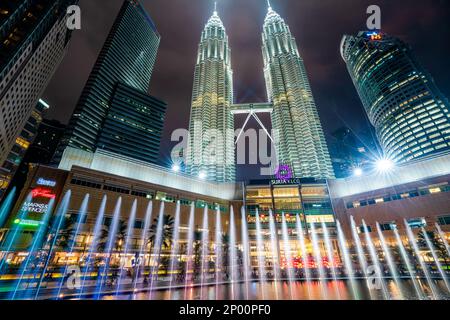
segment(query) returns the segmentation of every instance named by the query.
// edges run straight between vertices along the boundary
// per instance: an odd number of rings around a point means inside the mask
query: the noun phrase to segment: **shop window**
[[[426,222],[424,218],[415,218],[417,219],[412,219],[408,220],[408,224],[412,229],[421,228],[426,226]]]
[[[450,225],[450,215],[446,215],[448,216],[442,216],[438,218],[438,221],[439,225]]]

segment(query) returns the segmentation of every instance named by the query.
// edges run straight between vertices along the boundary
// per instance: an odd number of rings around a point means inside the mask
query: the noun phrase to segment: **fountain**
[[[422,299],[422,294],[420,288],[417,278],[413,269],[409,258],[404,247],[398,231],[397,228],[394,228],[394,233],[397,243],[398,248],[399,248],[402,259],[406,265],[409,274],[415,290],[418,299]]]
[[[450,288],[448,280],[444,270],[441,264],[437,255],[434,247],[430,240],[430,239],[425,229],[422,227],[421,229],[423,236],[430,251],[432,255],[434,261],[438,270],[441,275],[445,285],[448,291],[450,292]]]
[[[236,298],[236,282],[238,281],[237,266],[237,261],[236,238],[236,232],[235,223],[234,210],[232,206],[230,209],[229,233],[230,238],[229,251],[229,257],[228,262],[230,270],[230,275],[229,279],[231,283],[231,296],[234,301]]]
[[[120,267],[118,279],[117,281],[116,296],[118,296],[121,289],[123,274],[123,270],[125,269],[125,265],[127,258],[130,248],[130,243],[132,239],[134,226],[135,224],[137,205],[137,201],[136,199],[133,203],[132,207],[127,226],[127,230],[125,238],[125,243],[123,253],[124,260],[124,264],[122,267],[121,264],[121,254],[119,251],[119,267]]]
[[[389,271],[399,289],[400,295],[400,299],[404,299],[403,295],[402,294],[403,290],[402,289],[402,285],[399,280],[399,276],[391,254],[390,250],[387,245],[379,223],[377,223],[376,226],[379,239],[388,264]]]
[[[326,286],[327,277],[325,273],[321,251],[319,244],[315,223],[311,223],[311,237],[314,253],[315,263],[317,271],[318,269],[319,274],[319,278],[318,280],[320,284],[321,292],[322,296],[324,300],[328,300],[328,292]]]
[[[19,276],[14,289],[10,297],[10,300],[16,300],[18,292],[21,288],[21,284],[25,280],[25,275],[30,265],[30,269],[37,268],[37,265],[33,265],[33,258],[38,259],[38,253],[41,248],[44,239],[46,234],[46,229],[49,222],[54,203],[54,199],[51,199],[48,207],[41,222],[35,235],[31,245],[25,262],[18,272]],[[28,279],[27,284],[27,290],[30,281]]]
[[[13,202],[15,198],[16,192],[16,187],[13,187],[9,194],[8,195],[4,200],[0,207],[0,228],[2,228],[8,216],[13,205]]]
[[[367,273],[368,267],[366,258],[357,230],[353,216],[350,217],[351,223],[351,229],[354,242],[355,247],[356,245],[357,255],[358,259],[360,268],[362,272],[360,272],[368,284],[368,281],[369,278]],[[372,290],[369,290],[370,295],[371,299],[375,299]]]
[[[35,300],[39,295],[39,293],[52,256],[55,245],[58,238],[59,233],[64,220],[68,209],[71,196],[71,192],[69,189],[66,193],[58,208],[55,218],[48,235],[47,240],[48,238],[46,245],[42,246],[45,248],[48,247],[47,253],[42,271],[39,276],[38,281],[37,287],[35,295]]]
[[[265,297],[265,291],[262,285],[267,282],[265,263],[266,256],[265,253],[266,252],[263,240],[263,233],[261,228],[261,224],[260,217],[258,210],[256,210],[256,251],[258,263],[258,273],[261,290],[261,296],[264,301]]]
[[[334,285],[335,289],[335,293],[338,300],[340,300],[341,299],[338,285],[338,281],[335,266],[335,262],[333,249],[327,225],[323,220],[322,223],[322,228],[324,235],[324,243],[325,245],[328,262],[328,266],[331,270]]]
[[[256,210],[253,226],[249,226],[251,217],[242,207],[239,220],[234,214],[234,208],[230,207],[228,227],[222,226],[222,214],[219,206],[212,217],[206,205],[199,220],[201,225],[196,227],[195,203],[191,204],[186,227],[182,224],[181,203],[177,201],[174,213],[165,214],[165,204],[161,202],[158,215],[153,217],[153,203],[149,200],[139,234],[135,234],[139,203],[139,199],[133,200],[130,212],[122,212],[122,198],[118,198],[111,216],[105,217],[108,198],[104,196],[96,214],[93,229],[89,230],[87,220],[90,196],[85,193],[81,205],[71,218],[68,210],[72,195],[68,190],[55,210],[52,198],[25,252],[20,252],[23,259],[15,270],[9,266],[17,251],[21,236],[20,226],[11,229],[4,240],[0,270],[0,280],[12,277],[11,288],[3,295],[10,299],[61,299],[65,298],[122,299],[126,297],[133,299],[178,299],[183,291],[185,299],[342,299],[442,299],[450,297],[450,285],[442,255],[450,254],[449,245],[439,225],[435,225],[436,234],[422,226],[417,230],[420,236],[416,237],[410,225],[404,220],[405,232],[393,227],[390,239],[378,222],[374,233],[362,219],[360,229],[356,227],[354,218],[350,216],[350,232],[347,240],[340,221],[332,225],[323,221],[308,223],[298,214],[293,217],[285,213],[275,215],[269,210],[268,217]],[[65,284],[72,275],[70,260],[80,268],[80,288],[66,288]],[[174,231],[168,239],[167,224],[170,215],[174,216]],[[18,220],[26,219],[28,212],[23,208],[17,215]],[[4,215],[9,199],[0,207],[1,219],[6,220]],[[84,249],[81,253],[79,239],[86,236]],[[167,267],[166,277],[159,277],[163,265]],[[129,269],[129,280],[124,276]],[[25,201],[31,201],[31,192]],[[152,245],[148,247],[149,238]]]
[[[307,290],[307,294],[309,299],[311,298],[311,276],[310,269],[308,263],[309,262],[307,249],[306,248],[305,235],[301,220],[300,215],[297,214],[296,219],[296,229],[298,241],[300,244],[303,266],[303,272],[306,283]]]
[[[381,285],[382,290],[385,300],[389,300],[390,298],[389,294],[387,290],[385,281],[383,275],[383,270],[380,264],[377,254],[376,250],[373,243],[367,226],[364,220],[362,220],[363,228],[366,242],[366,246],[368,246],[369,250],[369,252],[372,262],[376,268],[375,275],[376,273],[376,277]]]
[[[271,257],[271,261],[273,276],[272,274],[273,279],[273,283],[275,291],[276,301],[279,297],[279,286],[280,272],[279,263],[280,259],[278,239],[278,233],[277,229],[275,225],[275,220],[271,210],[269,210],[269,221],[270,237]]]
[[[188,229],[188,237],[186,253],[185,277],[185,286],[184,299],[188,301],[188,291],[189,287],[191,287],[193,283],[193,279],[192,277],[190,282],[189,279],[189,273],[191,272],[192,264],[193,247],[194,237],[194,232],[195,210],[195,204],[193,203],[192,202],[191,206],[189,218]]]
[[[205,206],[204,211],[203,217],[202,234],[201,238],[202,242],[201,253],[201,272],[200,279],[201,277],[200,295],[200,299],[203,299],[203,292],[204,286],[207,280],[207,277],[209,273],[208,259],[209,255],[208,249],[209,243],[209,235],[208,212],[208,207]]]
[[[293,267],[294,269],[293,262],[293,258],[292,260],[290,241],[288,233],[286,218],[286,214],[282,213],[282,236],[284,248],[284,256],[286,261],[285,266],[285,267],[287,271],[288,282],[289,286],[290,298],[292,300],[294,299],[293,286],[293,280],[294,276],[292,273]]]
[[[148,204],[145,216],[144,227],[142,230],[140,238],[140,243],[141,243],[138,254],[137,253],[135,264],[135,272],[133,286],[133,293],[136,292],[138,280],[141,274],[145,272],[145,247],[147,243],[148,236],[148,232],[150,228],[153,207],[153,203],[150,201]]]
[[[174,273],[177,271],[175,267],[176,262],[178,262],[179,252],[179,239],[180,231],[179,233],[180,225],[180,202],[178,201],[176,205],[175,219],[174,224],[174,230],[172,242],[172,246],[170,264],[169,270],[170,282],[170,286],[168,287],[173,288]],[[172,294],[172,290],[170,290],[169,295],[169,299],[171,299]]]
[[[98,245],[98,241],[99,241],[103,225],[104,215],[107,201],[107,197],[104,196],[101,203],[97,216],[96,221],[93,232],[93,237],[88,253],[87,259],[85,259],[85,271],[82,277],[80,291],[77,299],[81,299],[84,289],[87,286],[86,282],[88,275],[89,277],[90,266],[93,261],[93,256],[97,253]]]
[[[244,275],[245,295],[246,299],[249,300],[249,287],[251,279],[250,278],[251,271],[250,268],[250,249],[248,233],[247,220],[246,212],[244,207],[242,207],[241,214],[241,229],[242,233],[243,259],[243,271]]]
[[[347,245],[341,225],[339,221],[337,221],[337,225],[338,239],[339,247],[341,251],[341,254],[344,260],[344,264],[346,272],[346,274],[350,282],[351,287],[353,296],[354,299],[359,300],[360,298],[359,292],[356,285],[356,281],[354,275],[355,274],[351,259],[350,260],[350,255],[348,250]]]
[[[216,259],[215,263],[216,267],[216,272],[215,276],[216,284],[216,296],[218,296],[219,295],[220,285],[219,285],[221,281],[220,279],[223,271],[222,246],[223,246],[222,239],[222,230],[221,217],[220,208],[217,208],[216,217],[216,230],[215,239]]]
[[[405,225],[409,242],[414,251],[414,253],[420,265],[421,269],[424,274],[429,287],[431,291],[432,297],[434,300],[438,299],[438,294],[437,289],[435,286],[431,277],[428,269],[421,257],[419,248],[418,248],[416,240],[410,226],[406,220],[404,220],[404,225]]]
[[[7,249],[2,251],[2,255],[3,257],[0,261],[0,275],[2,275],[3,274],[5,265],[7,261],[8,255],[10,254],[13,247],[17,239],[18,234],[20,230],[19,226],[15,224],[13,224],[12,229],[8,233],[4,242],[3,247]],[[24,210],[24,204],[29,203],[32,199],[32,193],[30,192],[27,196],[20,209],[17,221],[21,221],[27,216],[28,212],[27,210]]]
[[[64,285],[69,266],[68,263],[68,257],[72,255],[76,246],[76,242],[85,218],[87,213],[87,209],[89,201],[89,194],[86,194],[79,211],[78,216],[73,234],[68,236],[69,238],[67,239],[69,246],[68,254],[66,256],[66,261],[60,282],[57,291],[56,295],[57,299],[60,297],[62,289]]]
[[[153,290],[155,282],[155,278],[158,279],[160,262],[160,259],[163,236],[164,216],[165,203],[161,201],[160,205],[160,209],[159,214],[157,220],[156,232],[154,234],[153,246],[153,250],[151,255],[149,259],[150,260],[155,257],[156,257],[150,269],[150,273],[149,275],[150,279],[149,290],[148,296],[150,301],[152,298]],[[156,276],[155,274],[156,271]]]

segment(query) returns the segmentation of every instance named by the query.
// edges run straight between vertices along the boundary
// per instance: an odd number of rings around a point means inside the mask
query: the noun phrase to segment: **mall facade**
[[[76,240],[75,250],[69,254],[62,249],[55,256],[55,260],[77,262],[92,242],[94,228],[103,198],[107,198],[103,224],[107,229],[110,224],[117,202],[121,197],[121,220],[127,221],[135,201],[137,208],[129,260],[142,244],[141,234],[149,204],[153,205],[152,222],[164,203],[164,214],[174,216],[178,202],[180,209],[180,243],[186,243],[188,236],[188,222],[192,206],[195,211],[195,231],[204,228],[205,207],[212,218],[220,213],[223,234],[229,233],[232,211],[238,247],[242,245],[242,206],[246,209],[245,214],[251,251],[252,267],[256,264],[261,249],[256,246],[257,231],[256,218],[258,213],[263,240],[270,248],[270,218],[274,220],[279,246],[283,252],[283,241],[290,241],[291,255],[299,255],[297,219],[300,219],[304,232],[308,254],[313,254],[309,236],[313,227],[318,236],[320,250],[325,254],[323,229],[325,225],[334,249],[335,258],[339,261],[339,247],[337,240],[336,223],[338,219],[347,239],[352,239],[350,217],[354,218],[360,238],[364,242],[363,220],[376,244],[378,235],[377,223],[387,241],[393,244],[395,228],[403,237],[406,223],[417,233],[423,228],[433,230],[437,223],[448,239],[450,235],[450,155],[443,156],[398,167],[388,174],[374,173],[365,177],[338,180],[296,179],[274,179],[234,183],[216,183],[199,179],[150,164],[99,150],[94,154],[74,149],[68,149],[59,169],[37,165],[30,170],[27,182],[0,236],[4,248],[8,233],[19,229],[22,237],[9,260],[18,263],[26,256],[27,249],[34,234],[41,224],[44,213],[50,210],[54,216],[66,192],[71,192],[67,215],[77,216],[88,194],[87,214]],[[213,261],[216,219],[210,218],[208,224],[211,257]],[[287,224],[287,238],[282,235],[282,215]]]

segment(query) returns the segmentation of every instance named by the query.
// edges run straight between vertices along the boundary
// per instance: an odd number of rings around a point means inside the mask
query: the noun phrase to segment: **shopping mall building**
[[[107,227],[111,222],[117,201],[121,197],[121,219],[127,221],[135,201],[137,204],[133,248],[141,247],[140,238],[149,204],[153,205],[153,220],[163,203],[165,214],[174,215],[178,202],[180,206],[180,242],[186,242],[191,208],[195,208],[195,230],[204,228],[203,219],[206,207],[211,217],[220,213],[224,233],[228,233],[230,228],[230,215],[233,211],[237,243],[241,243],[242,206],[246,207],[245,216],[252,250],[256,250],[254,244],[256,240],[256,213],[260,216],[261,232],[268,236],[269,218],[273,217],[280,238],[282,217],[284,213],[289,237],[295,244],[296,235],[296,218],[301,219],[303,230],[309,231],[313,226],[320,236],[322,227],[326,226],[332,239],[334,250],[339,251],[336,242],[336,220],[340,221],[347,239],[351,239],[350,216],[354,217],[357,227],[361,227],[364,220],[373,239],[377,237],[376,223],[378,222],[387,240],[392,241],[394,227],[403,233],[405,220],[415,231],[422,227],[434,229],[436,222],[446,234],[450,236],[450,155],[435,158],[394,168],[392,172],[383,174],[377,173],[363,177],[341,180],[294,179],[282,180],[278,179],[254,181],[232,184],[218,184],[194,178],[153,165],[100,150],[93,154],[69,148],[59,169],[37,165],[33,167],[24,188],[0,237],[6,240],[8,232],[20,228],[22,234],[21,247],[16,248],[17,254],[13,259],[21,259],[20,251],[26,251],[31,238],[42,222],[43,213],[52,210],[52,215],[56,214],[58,205],[69,190],[71,194],[67,215],[77,215],[84,200],[89,195],[86,217],[76,242],[76,250],[85,250],[92,240],[92,233],[103,198],[107,197],[105,215],[103,223]],[[213,247],[216,219],[210,218],[208,222],[209,236]],[[76,254],[72,254],[74,261],[78,258]],[[363,228],[358,228],[358,232],[364,232]],[[308,243],[308,251],[313,250]]]

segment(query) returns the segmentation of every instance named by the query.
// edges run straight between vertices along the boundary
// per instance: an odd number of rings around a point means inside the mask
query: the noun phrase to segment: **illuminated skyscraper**
[[[143,6],[136,1],[125,0],[113,25],[94,66],[69,123],[67,130],[57,150],[53,162],[60,163],[65,151],[74,149],[94,153],[98,147],[129,156],[136,153],[138,159],[151,162],[155,159],[159,151],[160,132],[158,128],[154,138],[158,147],[152,149],[153,155],[148,157],[148,148],[143,148],[141,144],[130,142],[130,134],[133,130],[137,133],[135,140],[143,141],[139,136],[144,132],[152,136],[153,121],[150,117],[149,111],[153,107],[148,104],[151,97],[142,97],[148,93],[151,78],[161,38],[153,22]],[[145,110],[141,114],[142,119],[134,119],[138,108]],[[129,106],[130,115],[125,115],[127,108],[127,102]],[[162,123],[163,119],[158,115],[154,115]],[[124,98],[124,94],[133,96]],[[161,124],[156,124],[157,129]],[[116,121],[116,125],[111,124]]]
[[[6,177],[0,172],[0,189],[6,186],[12,175],[14,170],[10,171],[9,166],[15,163],[12,167],[18,164],[18,159],[11,161],[11,155],[18,154],[17,150],[21,137],[21,132],[30,132],[25,127],[28,121],[35,118],[35,108],[53,74],[59,65],[67,50],[72,31],[66,27],[67,15],[67,7],[78,3],[78,0],[17,0],[15,1],[0,1],[0,164],[9,163],[6,167]]]
[[[425,157],[439,153],[450,151],[450,104],[437,87],[433,79],[418,62],[410,47],[399,39],[381,33],[361,32],[356,36],[347,35],[343,37],[341,45],[341,53],[359,95],[370,120],[376,130],[377,136],[386,156],[392,160],[399,162],[404,162]]]
[[[191,136],[188,147],[187,160],[187,173],[217,182],[235,181],[234,120],[230,110],[233,102],[233,72],[231,68],[231,53],[225,28],[216,10],[215,10],[202,32],[198,52],[195,70],[189,131]]]
[[[303,60],[300,55],[295,39],[285,21],[269,5],[268,13],[265,19],[262,37],[263,43],[264,70],[268,97],[273,104],[272,122],[273,126],[279,133],[279,140],[275,147],[279,162],[290,166],[296,177],[332,178],[334,174],[329,153],[325,139],[318,112],[312,93]]]

